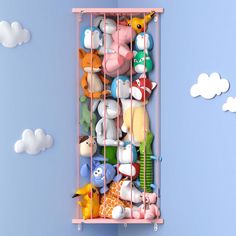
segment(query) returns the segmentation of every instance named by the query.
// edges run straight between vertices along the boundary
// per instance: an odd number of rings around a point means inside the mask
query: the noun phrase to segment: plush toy
[[[81,66],[84,71],[84,73],[81,80],[81,85],[83,89],[84,93],[85,96],[91,98],[100,98],[111,93],[107,90],[104,91],[103,84],[109,84],[110,82],[109,80],[98,74],[97,73],[101,71],[102,62],[100,58],[97,54],[97,51],[89,52],[88,53],[82,49],[79,49],[79,56],[81,60]]]
[[[119,25],[117,31],[115,31],[112,35],[113,42],[110,47],[114,52],[115,53],[105,55],[103,61],[103,69],[106,74],[112,77],[116,77],[119,72],[120,75],[124,74],[128,72],[130,68],[130,61],[133,57],[132,51],[130,49],[127,44],[134,40],[135,34],[135,32],[131,27]]]
[[[92,26],[93,27],[89,27],[85,28],[84,33],[83,31],[82,38],[83,44],[86,49],[98,49],[102,44],[102,34],[100,30],[96,27]]]
[[[115,78],[114,78],[111,84],[111,95],[115,98],[129,98],[130,94],[130,80],[127,76],[123,76],[121,75]]]
[[[104,100],[99,103],[98,108],[98,112],[101,117],[102,117],[98,122],[96,125],[97,143],[101,146],[107,145],[108,146],[112,146],[123,145],[123,142],[117,140],[117,131],[120,137],[122,136],[120,129],[117,130],[116,125],[114,119],[118,117],[120,113],[120,107],[117,103],[117,101],[111,99],[107,99],[106,102]],[[104,102],[106,106],[105,107],[104,106]],[[104,109],[104,108],[105,108],[105,112]]]
[[[133,81],[131,86],[132,88],[132,94],[133,98],[134,98],[139,101],[144,101],[144,96],[146,101],[148,100],[152,92],[155,88],[158,85],[154,82],[153,82],[147,78],[145,74],[142,74],[139,78]]]
[[[111,36],[116,30],[116,22],[112,19],[108,18],[107,17],[105,21],[103,16],[99,16],[94,19],[94,23],[95,27],[97,27],[102,31],[103,35],[102,34],[103,41],[103,47],[102,45],[99,49],[99,53],[100,55],[104,55],[105,50],[104,47],[106,46],[106,53],[113,53],[115,52],[111,49],[111,45],[113,41]],[[106,45],[104,45],[105,41],[106,43]]]
[[[137,203],[137,204],[142,202],[142,194],[135,186],[131,181],[126,179],[122,179],[121,181],[117,182],[112,182],[110,186],[109,190],[106,194],[106,198],[102,197],[101,199],[101,203],[99,211],[99,216],[103,218],[103,217],[117,220],[125,218],[130,218],[131,216],[131,202],[130,204],[131,198],[133,203]]]
[[[84,220],[92,218],[97,218],[99,215],[99,209],[100,205],[99,204],[100,200],[100,196],[97,188],[91,184],[88,184],[83,187],[84,188],[79,188],[72,197],[73,198],[82,196],[81,197],[83,198],[77,203],[81,206],[82,210],[83,218]]]
[[[142,143],[145,139],[145,132],[149,132],[149,117],[145,107],[144,107],[143,103],[135,100],[132,101],[132,117],[131,114],[131,100],[129,99],[121,99],[123,114],[123,123],[121,127],[121,130],[128,135],[127,139],[131,142],[131,125],[132,123],[133,131],[132,135],[133,139],[133,143],[135,146],[139,146],[141,141]]]
[[[104,156],[106,154],[107,163],[114,165],[117,164],[117,160],[116,155],[117,151],[117,147],[113,146],[104,146],[106,147],[102,147],[101,154]]]
[[[84,126],[83,127],[83,131],[86,133],[90,133],[90,114],[91,116],[89,108],[88,110],[87,98],[85,96],[81,96],[80,99],[81,106],[80,119],[80,125]],[[97,121],[97,117],[96,117],[95,113],[92,113],[92,125],[93,129],[92,131],[92,135],[95,135],[95,126]]]
[[[132,26],[132,27],[135,31],[137,34],[143,32],[144,30],[144,24],[145,26],[145,30],[147,30],[147,24],[151,21],[155,14],[155,12],[153,11],[143,17],[133,17],[131,21],[131,19],[127,20],[128,26]]]
[[[80,155],[84,157],[90,157],[91,155],[92,154],[92,156],[96,153],[97,149],[97,144],[94,137],[88,136],[80,136],[79,143],[79,145]],[[91,152],[92,150],[92,153]]]
[[[135,41],[135,46],[136,50],[141,51],[146,50],[144,51],[148,51],[152,50],[153,46],[153,38],[151,34],[142,32],[143,33],[140,33],[136,36]]]
[[[141,51],[137,52],[138,51],[133,51],[134,55],[134,70],[138,73],[144,73],[152,71],[153,67],[153,62],[148,52]],[[145,62],[146,60],[146,64]]]
[[[150,132],[148,132],[146,136],[146,140],[141,143],[139,148],[140,152],[140,185],[142,189],[146,192],[151,193],[152,191],[152,187],[156,185],[153,184],[153,155],[151,146],[153,141],[153,134]],[[144,172],[144,168],[146,168],[145,170]]]

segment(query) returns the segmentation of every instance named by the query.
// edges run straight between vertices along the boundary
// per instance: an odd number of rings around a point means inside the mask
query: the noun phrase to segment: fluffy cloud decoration
[[[0,42],[3,46],[8,48],[12,48],[27,42],[30,40],[30,32],[27,30],[22,28],[21,24],[18,22],[13,22],[11,25],[9,22],[5,21],[0,21]]]
[[[231,97],[228,97],[226,102],[223,104],[222,109],[224,111],[236,112],[236,96],[235,98]]]
[[[224,93],[228,91],[229,87],[229,81],[220,77],[221,76],[217,73],[213,73],[209,76],[205,73],[201,73],[198,78],[197,83],[192,86],[190,92],[191,96],[194,97],[201,96],[206,99],[211,99],[215,97],[217,95],[221,95],[221,93]]]
[[[22,139],[18,140],[15,144],[14,149],[16,153],[20,153],[25,152],[28,154],[33,155],[35,155],[51,147],[53,143],[53,139],[50,135],[46,135],[44,131],[41,129],[36,129],[34,133],[31,129],[27,129],[23,131],[22,135]]]

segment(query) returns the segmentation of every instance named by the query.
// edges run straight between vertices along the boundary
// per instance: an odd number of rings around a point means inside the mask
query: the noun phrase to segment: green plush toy
[[[146,141],[145,141],[141,143],[139,148],[140,152],[140,185],[143,190],[145,190],[145,192],[151,193],[152,192],[153,180],[153,172],[152,147],[151,147],[153,140],[154,137],[152,133],[150,132],[148,132],[146,136]],[[146,167],[145,175],[144,176],[144,171],[145,165]],[[146,151],[146,158],[144,158],[144,154]],[[145,182],[144,178],[145,179],[146,179],[146,184]]]
[[[87,97],[83,96],[81,96],[80,99],[81,104],[80,121],[80,125],[84,126],[83,127],[83,131],[88,134],[90,131],[90,110],[88,108],[87,99],[88,101]],[[96,135],[95,134],[95,127],[97,120],[97,118],[95,114],[93,112],[92,117],[92,125],[93,129],[92,132],[92,136]]]
[[[117,152],[117,147],[113,146],[107,146],[105,147],[106,149],[106,155],[107,163],[114,165],[117,164],[117,160],[116,156]],[[104,157],[104,146],[101,151],[101,152]]]
[[[134,70],[138,73],[143,73],[152,71],[153,67],[153,62],[148,52],[140,51],[138,52],[134,51]],[[145,67],[145,72],[144,70]],[[146,60],[146,64],[145,62]]]

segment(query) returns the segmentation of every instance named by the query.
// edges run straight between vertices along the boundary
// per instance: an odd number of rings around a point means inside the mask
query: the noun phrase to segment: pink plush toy
[[[139,207],[133,210],[133,218],[138,219],[144,219],[151,220],[155,218],[159,218],[160,216],[160,212],[156,204],[155,204],[157,200],[157,196],[156,193],[147,193],[143,194],[142,192],[142,199],[144,203]]]
[[[133,54],[127,44],[134,40],[136,34],[134,30],[130,27],[128,26],[118,25],[118,30],[113,33],[112,36],[113,42],[110,47],[110,48],[113,53],[110,53],[105,55],[103,60],[103,64],[104,72],[108,75],[112,77],[116,77],[118,72],[120,75],[124,74],[129,71],[130,67],[130,61],[133,57]]]

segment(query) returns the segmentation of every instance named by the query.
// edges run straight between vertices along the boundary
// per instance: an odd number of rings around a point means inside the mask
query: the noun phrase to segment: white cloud
[[[228,97],[226,102],[223,104],[222,109],[224,111],[236,112],[236,96],[235,98],[231,97]]]
[[[30,40],[30,32],[27,30],[22,28],[21,24],[18,22],[13,22],[11,25],[9,22],[5,21],[0,21],[0,42],[3,46],[8,48],[12,48],[27,42]]]
[[[51,147],[53,143],[53,139],[50,135],[46,135],[44,131],[41,129],[36,129],[34,133],[31,129],[27,129],[23,131],[22,135],[22,139],[18,140],[15,144],[14,149],[16,153],[20,153],[25,152],[28,154],[33,155],[35,155]]]
[[[221,93],[224,93],[228,91],[229,87],[229,81],[220,77],[221,76],[217,73],[213,73],[209,76],[205,73],[201,73],[198,78],[197,83],[192,86],[190,92],[191,96],[194,97],[201,96],[206,99],[211,99],[215,97],[217,95],[221,95]]]

